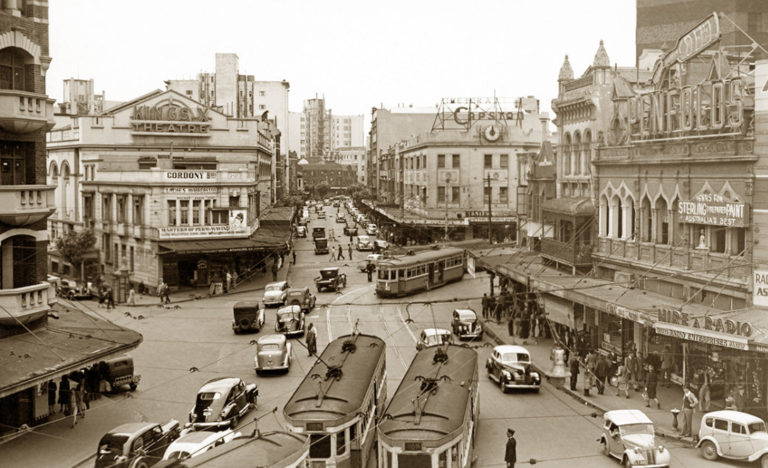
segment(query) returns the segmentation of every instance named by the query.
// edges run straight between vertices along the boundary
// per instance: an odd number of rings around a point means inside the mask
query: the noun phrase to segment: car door
[[[245,386],[242,381],[236,385],[233,389],[234,395],[234,400],[236,404],[238,413],[241,413],[246,406],[247,402],[245,391]]]
[[[746,425],[738,422],[730,422],[729,440],[731,456],[739,458],[745,458],[753,453],[753,449],[749,434],[748,433]]]
[[[145,447],[151,447],[148,451],[149,455],[158,461],[162,457],[169,442],[166,434],[164,434],[160,426],[154,426],[147,434],[145,437]]]
[[[616,424],[611,421],[609,421],[608,431],[610,443],[610,453],[616,456],[620,456],[624,451],[624,447],[619,428]]]
[[[727,420],[715,418],[713,426],[712,437],[716,442],[724,456],[730,456],[731,451],[730,448],[730,442],[728,433],[729,429],[729,424]]]
[[[495,377],[500,379],[501,367],[501,356],[499,351],[495,351],[492,353],[491,366],[491,372]]]

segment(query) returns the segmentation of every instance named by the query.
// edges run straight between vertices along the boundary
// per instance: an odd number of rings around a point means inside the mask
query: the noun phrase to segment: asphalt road
[[[232,304],[245,299],[260,300],[260,294],[254,293],[254,298],[225,296],[186,303],[180,309],[147,309],[145,320],[133,320],[122,315],[110,318],[143,334],[145,342],[132,353],[142,380],[137,391],[106,400],[73,430],[66,458],[45,448],[53,439],[42,438],[30,439],[29,458],[0,461],[3,467],[72,466],[71,460],[81,459],[93,453],[99,438],[110,428],[126,422],[142,420],[160,422],[174,418],[185,424],[198,389],[207,381],[216,377],[236,377],[259,384],[258,408],[241,420],[237,430],[248,432],[254,429],[253,418],[264,416],[258,425],[263,430],[278,429],[282,423],[282,408],[313,362],[302,345],[294,340],[292,367],[286,374],[256,376],[253,367],[255,340],[274,329],[276,309],[267,309],[265,329],[257,334],[234,335],[231,328]],[[388,389],[391,397],[416,352],[416,338],[423,328],[448,328],[453,308],[469,306],[479,311],[479,296],[488,289],[487,279],[466,277],[460,282],[407,298],[382,300],[373,295],[374,286],[355,267],[369,252],[353,252],[353,261],[329,262],[329,254],[315,255],[311,240],[297,239],[297,265],[293,266],[289,280],[293,286],[310,286],[319,306],[306,316],[319,329],[318,346],[321,351],[328,341],[350,333],[356,325],[360,332],[383,336],[387,343]],[[518,442],[518,467],[535,463],[544,467],[595,468],[616,466],[617,462],[602,455],[597,439],[601,434],[599,414],[593,418],[593,410],[545,383],[539,394],[522,392],[502,394],[481,368],[480,409],[475,467],[502,467],[507,427],[515,428]],[[696,450],[671,441],[657,441],[671,449],[674,467],[704,468],[729,466],[744,467],[755,465],[730,461],[707,462]],[[340,266],[348,277],[348,285],[339,295],[331,292],[316,293],[313,282],[319,269],[331,265]],[[340,234],[342,227],[332,217],[320,222],[313,213],[310,227],[323,224]],[[488,358],[492,349],[486,338],[476,349],[483,364]],[[346,250],[349,239],[337,236]]]

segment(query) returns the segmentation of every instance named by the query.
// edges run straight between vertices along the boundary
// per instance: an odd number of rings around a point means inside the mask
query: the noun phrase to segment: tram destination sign
[[[747,203],[727,202],[722,196],[715,194],[702,194],[689,201],[680,201],[678,208],[678,213],[681,217],[682,223],[736,227],[746,227],[746,221]]]

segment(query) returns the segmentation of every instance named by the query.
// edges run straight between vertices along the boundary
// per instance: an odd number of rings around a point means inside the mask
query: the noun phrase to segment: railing
[[[20,134],[33,132],[47,126],[50,130],[55,124],[53,103],[56,101],[43,94],[11,90],[0,90],[0,127],[9,132]]]
[[[572,243],[567,243],[548,238],[541,238],[541,254],[546,257],[552,260],[573,266],[585,266],[590,265],[592,261],[591,254],[591,246],[587,245],[581,245],[577,246]]]
[[[24,227],[51,216],[56,209],[54,196],[56,185],[17,185],[15,186],[0,186],[0,222],[15,227]]]
[[[50,304],[56,303],[55,289],[52,285],[46,282],[35,285],[11,289],[0,289],[0,325],[13,326],[18,326],[36,320],[46,314],[50,308]]]

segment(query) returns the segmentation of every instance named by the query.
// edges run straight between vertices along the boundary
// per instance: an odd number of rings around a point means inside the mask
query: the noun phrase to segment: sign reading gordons
[[[211,124],[207,114],[207,109],[198,107],[196,112],[189,108],[177,104],[170,98],[165,104],[152,106],[135,106],[132,118],[133,134],[188,134],[201,134],[201,136],[209,136]]]

